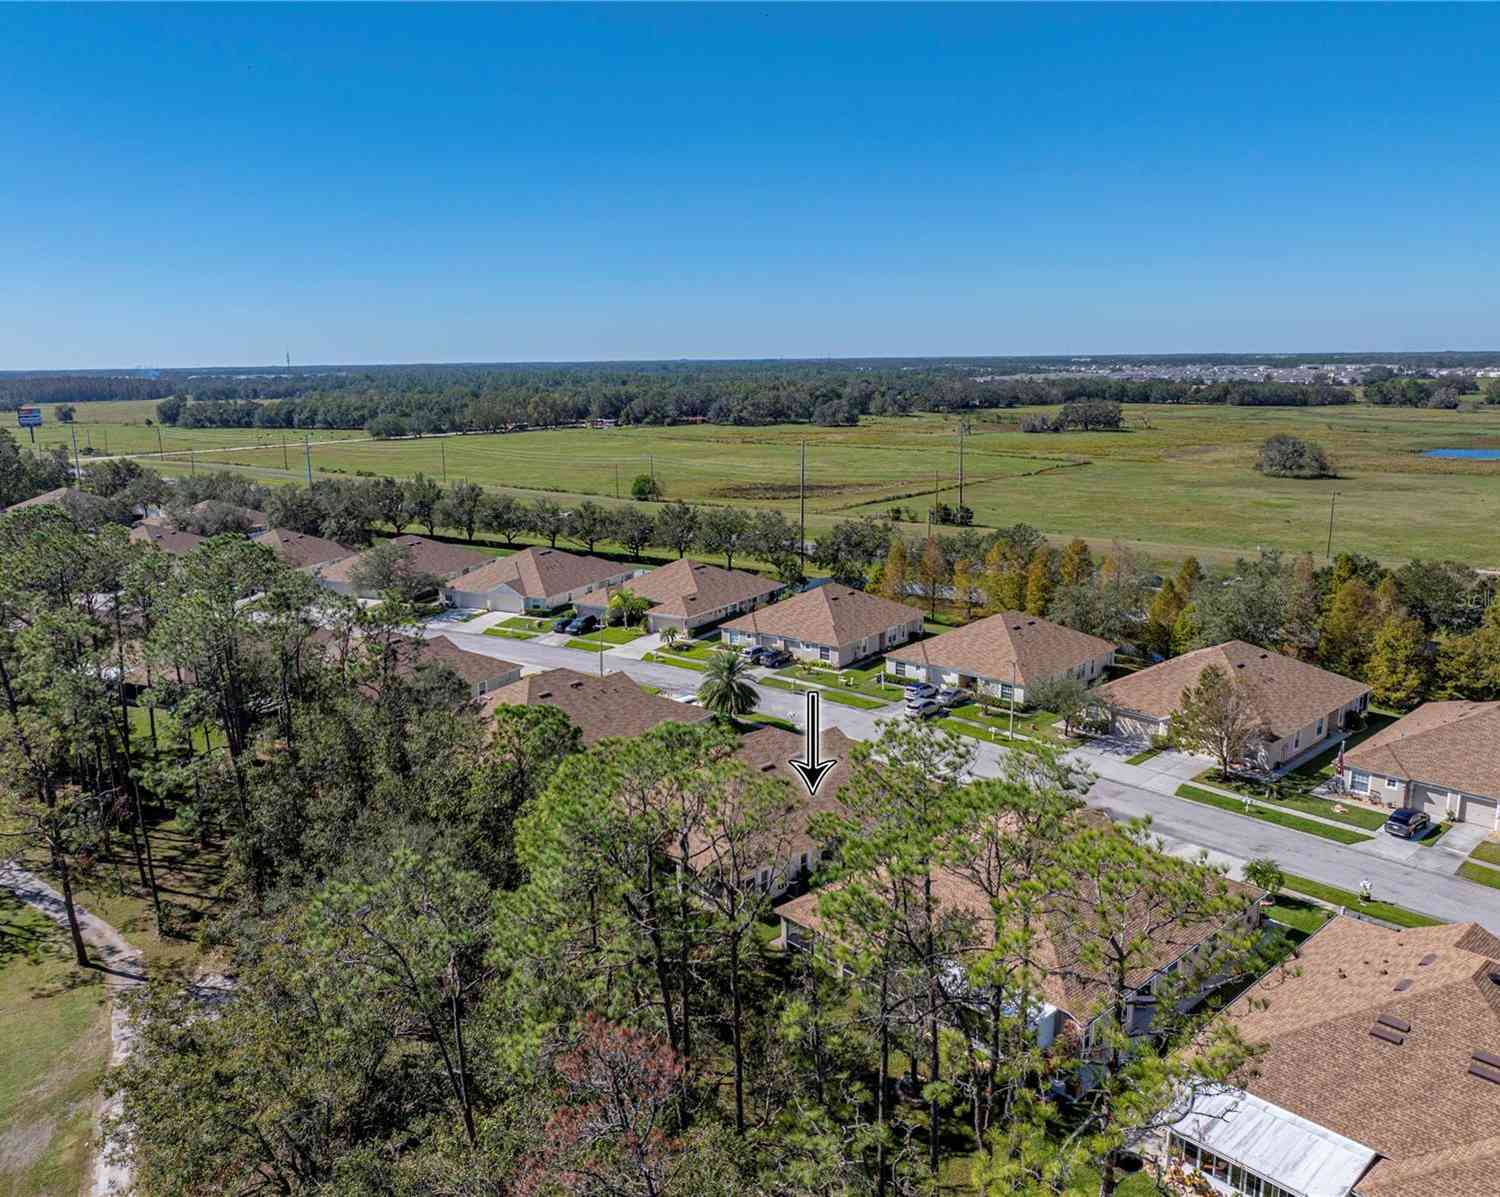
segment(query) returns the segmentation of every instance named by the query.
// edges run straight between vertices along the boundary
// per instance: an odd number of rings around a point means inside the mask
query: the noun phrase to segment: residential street
[[[1245,861],[1262,856],[1273,857],[1285,871],[1356,892],[1362,879],[1372,882],[1373,896],[1450,922],[1477,921],[1500,934],[1500,892],[1452,875],[1461,857],[1443,846],[1423,847],[1376,833],[1364,844],[1349,846],[1172,796],[1176,786],[1204,766],[1169,753],[1143,766],[1129,765],[1121,754],[1090,748],[1074,750],[1071,757],[1098,775],[1088,801],[1122,818],[1150,816],[1154,829],[1174,853],[1193,854],[1206,849],[1214,860],[1237,870]],[[426,634],[451,634],[464,649],[538,668],[562,667],[597,675],[601,657],[556,645],[494,637],[440,619],[427,625]],[[623,671],[638,682],[672,693],[696,690],[701,677],[692,671],[640,660],[628,650],[604,653],[604,672]],[[825,701],[822,705],[824,724],[837,727],[853,739],[874,739],[879,721],[897,713],[895,707],[870,712]],[[760,686],[760,711],[800,723],[805,704],[799,694]],[[996,774],[1002,748],[977,741],[979,775]]]

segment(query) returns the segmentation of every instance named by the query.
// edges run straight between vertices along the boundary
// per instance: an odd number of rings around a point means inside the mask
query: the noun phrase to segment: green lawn
[[[1324,906],[1285,894],[1279,894],[1275,902],[1267,911],[1267,917],[1303,935],[1310,935],[1332,918],[1334,912]]]
[[[1500,866],[1500,842],[1490,841],[1484,841],[1479,844],[1470,855],[1473,860]]]
[[[791,679],[814,683],[846,693],[858,693],[888,703],[903,698],[904,686],[882,684],[883,673],[880,665],[862,669],[847,669],[839,671],[808,664],[795,664],[776,670],[777,674]]]
[[[540,633],[550,631],[554,620],[525,616],[513,616],[494,626],[498,628],[502,628]]]
[[[800,733],[802,729],[786,719],[766,714],[753,713],[742,717],[739,721],[746,724],[762,725],[775,727],[785,731]]]
[[[1316,835],[1346,845],[1365,841],[1370,837],[1339,827],[1333,827],[1279,811],[1246,804],[1238,799],[1214,793],[1185,783],[1177,789],[1176,796],[1308,834]]]
[[[1319,755],[1286,775],[1286,780],[1300,787],[1310,789],[1333,777],[1339,749],[1336,744]],[[1361,730],[1351,733],[1344,742],[1345,752],[1350,751],[1364,741],[1390,725],[1399,717],[1396,713],[1372,707],[1366,714],[1365,725]]]
[[[1362,902],[1357,893],[1287,873],[1284,878],[1285,890],[1337,906],[1341,906],[1403,927],[1440,926],[1441,920],[1389,903],[1380,901]]]
[[[1199,773],[1194,779],[1224,788],[1260,801],[1270,803],[1277,808],[1325,818],[1367,830],[1380,830],[1388,817],[1387,812],[1369,809],[1361,805],[1345,803],[1343,812],[1335,812],[1333,808],[1339,800],[1316,798],[1282,787],[1275,798],[1268,796],[1265,787],[1253,782],[1235,778],[1223,779],[1216,768]]]
[[[1152,759],[1160,754],[1161,750],[1151,748],[1135,754],[1127,759],[1127,763],[1131,765],[1141,765]]]
[[[1458,875],[1474,882],[1494,888],[1500,889],[1500,870],[1493,869],[1481,864],[1465,861],[1459,866]]]
[[[101,972],[73,968],[68,937],[62,928],[5,893],[0,893],[0,1118],[0,1197],[32,1197],[37,1194],[74,1195],[80,1191],[92,1147],[94,1104],[109,1052],[108,1005]]]
[[[498,625],[484,630],[483,634],[492,637],[519,640],[529,640],[535,638],[538,633],[518,630],[502,625]]]
[[[566,647],[591,652],[599,652],[602,643],[606,651],[610,647],[628,644],[646,634],[644,629],[632,629],[613,627],[604,627],[588,633],[586,637],[573,638],[566,642]]]
[[[700,661],[689,658],[661,652],[647,652],[642,659],[647,662],[669,665],[698,672],[706,672],[707,665]]]
[[[1420,847],[1429,847],[1435,845],[1450,831],[1454,823],[1444,820],[1432,828],[1424,837],[1417,841]]]

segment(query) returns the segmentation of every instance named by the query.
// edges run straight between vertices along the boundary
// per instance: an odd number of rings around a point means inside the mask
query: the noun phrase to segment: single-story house
[[[75,488],[69,487],[58,487],[10,505],[4,511],[9,512],[51,505],[64,506],[65,500],[83,493]]]
[[[250,537],[253,541],[270,549],[290,567],[300,569],[340,560],[354,554],[354,550],[327,539],[286,529],[269,529]]]
[[[843,813],[845,808],[837,796],[849,777],[849,761],[854,744],[840,729],[829,727],[820,732],[820,758],[836,762],[821,781],[816,796],[809,796],[802,780],[788,762],[803,755],[806,742],[803,734],[764,726],[744,736],[734,756],[754,774],[779,780],[788,791],[781,822],[764,837],[768,856],[755,864],[754,880],[761,890],[776,896],[802,888],[827,854],[828,845],[814,834],[810,825],[817,815]],[[711,845],[701,831],[695,830],[688,839],[688,867],[697,874],[714,867]],[[668,845],[669,855],[676,852],[676,845]]]
[[[441,582],[447,582],[492,563],[495,559],[489,554],[411,534],[393,537],[389,542],[407,550],[409,567],[414,571],[434,576]],[[353,578],[370,550],[312,566],[309,572],[320,585],[337,593],[372,598],[377,596],[374,591],[361,591]]]
[[[646,616],[647,626],[651,632],[661,632],[670,626],[687,633],[710,626],[730,617],[756,609],[771,601],[785,589],[784,583],[739,570],[730,570],[684,558],[632,578],[624,588],[652,605]],[[604,592],[597,591],[575,602],[579,614],[603,619],[608,601]]]
[[[1445,819],[1475,823],[1500,831],[1500,702],[1445,701],[1424,704],[1344,754],[1344,783],[1349,792],[1394,807],[1426,810],[1436,822]]]
[[[1271,1197],[1489,1197],[1500,1188],[1500,939],[1475,923],[1393,930],[1344,915],[1333,919],[1299,947],[1294,967],[1276,967],[1238,998],[1223,1014],[1259,1053],[1242,1087],[1212,1086],[1184,1094],[1185,1112],[1158,1146],[1172,1164],[1209,1181],[1214,1193]]]
[[[919,609],[836,584],[820,586],[724,623],[721,638],[730,646],[745,648],[756,646],[783,649],[798,658],[840,668],[908,642],[922,633],[923,614]]]
[[[886,671],[899,681],[915,680],[961,688],[1024,704],[1026,688],[1071,675],[1091,686],[1102,679],[1114,658],[1116,644],[1022,612],[1001,612],[886,654]]]
[[[1107,1010],[1107,988],[1099,981],[1087,959],[1090,932],[1080,933],[1076,919],[1097,919],[1100,931],[1115,926],[1119,916],[1112,910],[1085,910],[1047,915],[1035,953],[1041,975],[1037,1009],[1032,1013],[1032,1025],[1040,1047],[1049,1047],[1070,1023],[1085,1053],[1091,1044],[1090,1028]],[[1260,926],[1262,920],[1257,901],[1264,891],[1240,882],[1226,881],[1229,891],[1244,903],[1222,921],[1192,920],[1157,929],[1153,934],[1154,954],[1133,968],[1126,979],[1133,996],[1125,1019],[1132,1035],[1149,1031],[1161,979],[1186,968],[1223,932],[1238,933]],[[953,868],[939,864],[932,871],[933,895],[941,911],[972,921],[975,950],[988,946],[992,938],[994,913],[989,897],[970,877]],[[782,941],[788,948],[815,949],[818,938],[828,930],[819,912],[819,890],[811,891],[774,908],[781,922]],[[1084,811],[1078,818],[1098,826],[1108,826],[1109,817],[1101,811]],[[1140,910],[1131,914],[1144,922],[1156,917],[1143,902]]]
[[[166,553],[176,556],[186,555],[203,542],[206,538],[196,534],[160,525],[143,523],[132,528],[128,535],[128,540],[133,543],[147,543]]]
[[[523,668],[520,664],[462,648],[448,635],[436,635],[429,638],[411,640],[413,650],[409,661],[403,659],[400,665],[403,672],[428,664],[446,667],[468,684],[473,697],[478,698],[494,692],[520,680]]]
[[[490,559],[482,568],[464,574],[453,584],[442,588],[443,599],[452,606],[519,613],[527,611],[548,611],[573,603],[592,592],[619,585],[635,576],[640,570],[592,556],[582,556],[551,548],[529,548],[513,555]]]
[[[190,519],[218,524],[235,524],[241,526],[246,533],[254,533],[267,530],[271,523],[264,512],[235,504],[210,499],[201,501],[191,506],[188,512]]]
[[[621,671],[597,678],[564,667],[533,674],[489,693],[480,710],[487,719],[498,706],[543,704],[559,708],[580,730],[585,747],[607,737],[636,737],[665,722],[700,723],[710,718],[710,713],[700,707],[647,693]]]
[[[1110,707],[1114,733],[1142,740],[1167,733],[1172,714],[1179,709],[1185,691],[1195,686],[1206,669],[1216,667],[1242,691],[1259,720],[1261,735],[1255,758],[1242,763],[1258,769],[1275,769],[1334,739],[1352,717],[1365,713],[1370,700],[1370,686],[1296,659],[1241,641],[1231,641],[1174,657],[1098,687],[1096,692]]]

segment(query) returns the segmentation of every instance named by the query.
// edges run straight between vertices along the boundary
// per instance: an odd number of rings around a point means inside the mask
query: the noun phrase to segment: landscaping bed
[[[1356,893],[1309,879],[1285,873],[1284,878],[1285,890],[1337,906],[1341,906],[1404,927],[1439,926],[1443,921],[1393,904],[1379,901],[1363,902]]]
[[[1177,788],[1176,796],[1293,830],[1319,836],[1346,845],[1363,842],[1370,837],[1351,830],[1327,825],[1276,810],[1246,804],[1239,799],[1211,792],[1189,784],[1185,784]]]

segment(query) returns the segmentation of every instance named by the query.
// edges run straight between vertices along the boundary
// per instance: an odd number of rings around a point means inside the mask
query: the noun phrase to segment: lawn
[[[1374,917],[1404,927],[1439,926],[1443,921],[1390,903],[1379,901],[1363,902],[1357,893],[1287,873],[1284,877],[1284,888],[1294,893]]]
[[[1185,783],[1177,789],[1176,796],[1304,833],[1319,836],[1345,845],[1363,842],[1369,837],[1351,830],[1330,826],[1283,812],[1245,804],[1241,800],[1211,792]]]
[[[492,637],[519,640],[529,640],[535,638],[539,633],[514,629],[503,625],[497,625],[484,630],[483,634]]]
[[[658,652],[647,652],[642,659],[647,662],[668,665],[700,672],[706,672],[708,666],[700,661],[689,658]]]
[[[903,686],[883,684],[881,679],[885,676],[881,664],[871,667],[838,671],[809,664],[795,664],[776,670],[778,675],[801,681],[812,682],[847,693],[859,693],[886,703],[901,699],[905,691]]]
[[[108,1004],[101,972],[73,968],[67,934],[61,927],[23,905],[8,893],[0,893],[0,1025],[4,1048],[0,1053],[0,1197],[31,1197],[35,1194],[77,1194],[80,1190],[92,1149],[94,1101],[109,1053]]]
[[[1310,789],[1333,777],[1339,749],[1336,744],[1316,757],[1288,773],[1285,779],[1299,786]],[[1399,717],[1396,713],[1371,707],[1367,713],[1364,727],[1348,735],[1343,745],[1346,752],[1351,750],[1367,739],[1394,723]]]
[[[1429,847],[1435,845],[1442,839],[1453,826],[1452,822],[1445,820],[1431,827],[1428,833],[1417,841],[1420,847]]]
[[[1314,933],[1333,917],[1333,911],[1324,906],[1285,894],[1279,894],[1275,902],[1266,912],[1268,918],[1304,936]]]
[[[1470,855],[1473,860],[1500,866],[1500,842],[1490,841],[1484,841],[1479,844]]]
[[[1336,800],[1316,798],[1282,788],[1275,798],[1268,796],[1265,787],[1254,782],[1241,779],[1223,779],[1216,768],[1199,773],[1194,780],[1206,782],[1273,805],[1277,808],[1320,817],[1368,830],[1379,830],[1385,823],[1389,813],[1346,803],[1342,812],[1335,812],[1333,807],[1338,804]]]
[[[1016,712],[1014,722],[1015,734],[1071,747],[1080,743],[1081,739],[1064,737],[1054,726],[1060,718],[1056,713],[1040,710],[1022,710]],[[1008,708],[982,705],[978,703],[966,703],[952,709],[950,713],[956,717],[981,723],[986,727],[1008,733],[1011,723],[1011,714]]]
[[[874,710],[888,706],[895,699],[872,698],[863,694],[830,687],[824,688],[813,686],[773,674],[756,679],[758,684],[803,695],[811,690],[817,690],[826,701],[863,710]]]
[[[1059,541],[1079,535],[1106,552],[1130,512],[1129,543],[1149,558],[1167,562],[1191,553],[1215,563],[1262,547],[1321,554],[1327,542],[1329,496],[1338,490],[1333,549],[1365,553],[1387,562],[1426,557],[1488,562],[1497,510],[1495,462],[1421,457],[1422,449],[1495,443],[1500,436],[1500,410],[1444,411],[1366,407],[1301,408],[1129,405],[1126,431],[1038,437],[1021,432],[1021,423],[1040,408],[968,413],[965,500],[981,529],[1026,521]],[[926,414],[906,417],[865,417],[853,428],[782,425],[740,428],[711,425],[551,430],[383,441],[312,442],[313,467],[317,472],[461,478],[526,496],[548,493],[563,505],[585,496],[612,505],[617,482],[653,467],[667,498],[782,511],[795,518],[798,504],[798,445],[807,442],[807,524],[812,536],[851,514],[883,514],[895,503],[922,511],[931,497],[956,499],[956,417]],[[284,460],[277,432],[218,430],[175,434],[183,443],[258,444],[265,447],[199,456],[234,465],[265,481],[296,481],[304,469],[294,449]],[[1265,478],[1253,469],[1258,445],[1278,432],[1309,437],[1327,448],[1340,477],[1315,481]],[[919,536],[926,523],[911,523],[904,530]],[[154,430],[138,429],[141,439],[154,441]]]
[[[588,633],[586,637],[578,637],[568,640],[565,646],[573,649],[596,653],[604,649],[630,643],[646,634],[644,629],[632,629],[613,627],[604,627]]]
[[[1161,750],[1153,748],[1149,748],[1134,755],[1128,758],[1126,763],[1132,765],[1141,765],[1161,754]]]
[[[1474,882],[1493,888],[1500,889],[1500,870],[1493,869],[1470,861],[1465,861],[1459,866],[1458,875]]]
[[[539,633],[550,631],[554,620],[525,616],[514,616],[499,623],[494,627]]]

